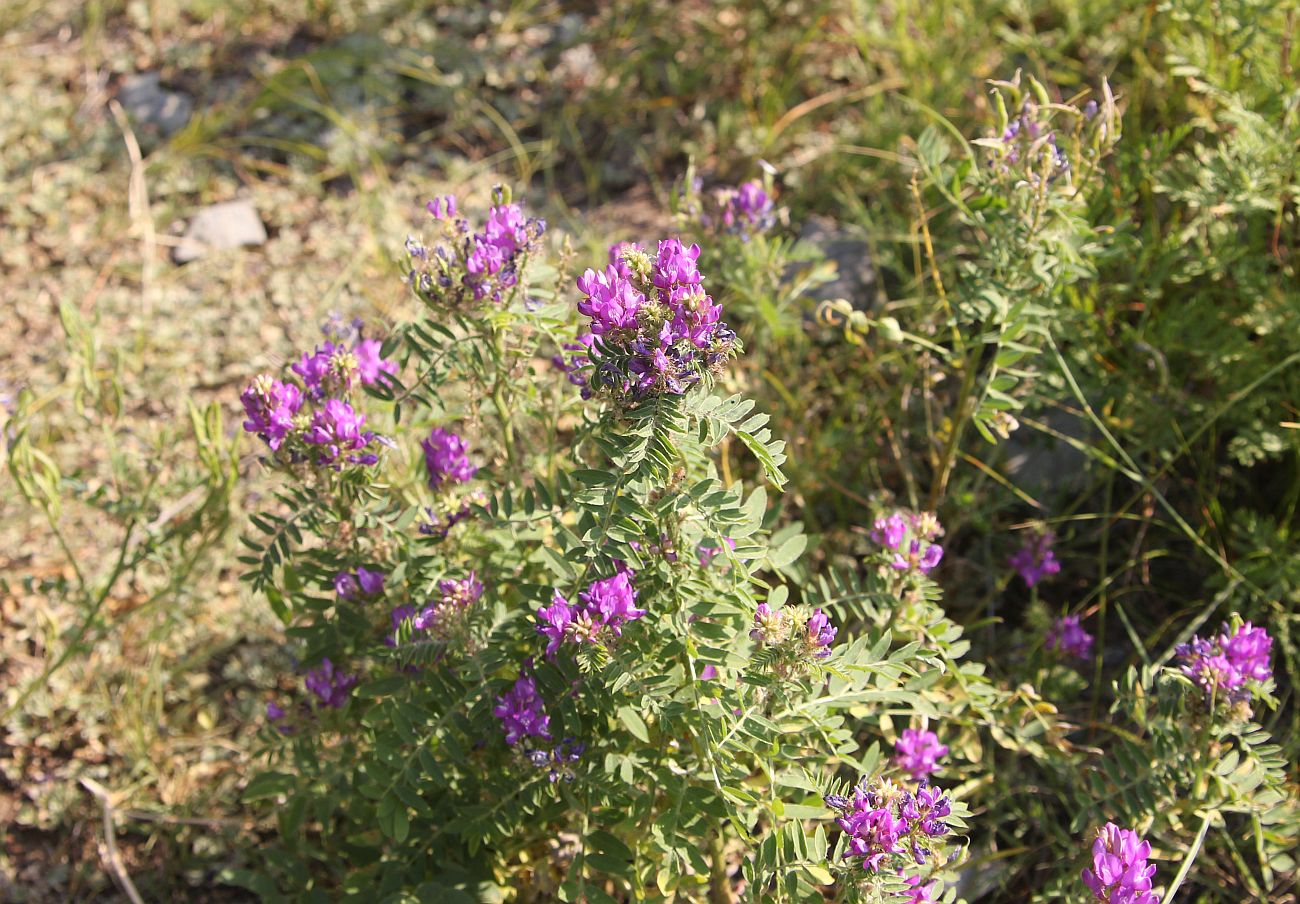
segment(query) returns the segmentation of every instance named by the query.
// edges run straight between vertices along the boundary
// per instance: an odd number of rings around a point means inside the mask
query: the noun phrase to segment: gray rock
[[[176,132],[187,124],[193,111],[193,100],[184,93],[162,89],[160,75],[154,71],[128,76],[120,86],[117,97],[123,107],[137,124],[155,128],[164,138]]]
[[[1079,492],[1089,484],[1089,457],[1069,442],[1022,425],[1002,444],[1005,472],[1018,486],[1035,496],[1053,492],[1070,493]],[[1064,410],[1050,407],[1035,418],[1061,435],[1090,445],[1097,437],[1089,422]]]
[[[816,301],[826,301],[841,298],[847,300],[858,310],[869,311],[875,306],[877,299],[877,274],[872,263],[868,243],[830,218],[821,216],[812,216],[803,223],[799,239],[820,249],[827,259],[835,263],[837,270],[835,278],[809,292],[809,297]]]
[[[178,263],[186,263],[197,259],[212,251],[264,244],[268,237],[264,226],[251,202],[247,200],[237,200],[208,206],[197,213],[173,253],[173,259]]]

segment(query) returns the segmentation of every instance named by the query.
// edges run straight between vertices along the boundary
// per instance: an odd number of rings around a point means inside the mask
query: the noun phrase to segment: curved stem
[[[1176,893],[1186,878],[1199,852],[1214,816],[1214,811],[1205,814],[1197,835],[1183,861],[1178,872],[1162,900],[1162,904],[1171,904]]]

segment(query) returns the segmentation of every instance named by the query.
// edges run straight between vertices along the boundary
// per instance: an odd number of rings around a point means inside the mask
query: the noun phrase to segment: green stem
[[[710,875],[710,904],[732,904],[733,900],[730,884],[730,879],[727,873],[724,835],[720,828],[711,835],[710,844],[711,870]]]
[[[508,369],[506,362],[505,333],[498,329],[494,329],[493,348],[496,366],[496,373],[492,393],[492,399],[501,423],[503,443],[505,448],[508,467],[513,472],[517,463],[517,452],[511,414],[506,392],[508,380]]]
[[[1205,815],[1197,835],[1183,860],[1178,872],[1162,900],[1162,904],[1171,904],[1176,893],[1186,878],[1200,850],[1215,813],[1211,811]]]
[[[950,428],[949,436],[940,461],[940,468],[931,487],[927,509],[932,512],[937,510],[938,504],[945,492],[955,461],[966,422],[968,402],[976,380],[979,356],[983,346],[977,342],[968,353],[963,369],[963,381],[959,392],[957,407]]]

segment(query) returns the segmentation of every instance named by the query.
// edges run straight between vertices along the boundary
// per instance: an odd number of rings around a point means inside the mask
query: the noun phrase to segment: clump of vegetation
[[[0,897],[59,901],[103,892],[319,900],[363,890],[387,900],[1287,900],[1297,875],[1297,500],[1297,143],[1295,15],[1252,0],[1227,8],[1186,0],[1140,10],[965,3],[866,10],[838,0],[736,10],[637,2],[607,7],[299,4],[277,1],[213,13],[202,4],[15,8],[1,14],[17,52],[6,57],[0,266],[18,299],[0,377],[8,482],[1,600]],[[270,230],[266,245],[173,265],[167,252],[198,205],[248,195]],[[164,129],[125,90],[135,72],[155,72],[189,123]]]

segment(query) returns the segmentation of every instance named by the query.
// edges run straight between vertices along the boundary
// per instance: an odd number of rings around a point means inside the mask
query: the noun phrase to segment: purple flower
[[[1052,548],[1055,538],[1054,534],[1049,531],[1044,533],[1032,535],[1021,549],[1008,558],[1008,565],[1018,571],[1028,587],[1034,587],[1044,576],[1059,573],[1061,567]]]
[[[453,432],[440,428],[435,428],[426,440],[422,441],[428,475],[429,486],[436,491],[447,480],[456,483],[464,483],[473,478],[479,468],[470,462],[467,455],[468,446],[465,440]]]
[[[765,603],[760,603],[757,607],[755,614],[753,627],[750,633],[751,638],[770,646],[782,643],[789,636],[790,628],[788,620],[785,616],[785,610],[779,607],[774,608]]]
[[[637,328],[637,315],[646,301],[646,296],[634,286],[630,279],[623,277],[615,267],[610,266],[604,271],[598,272],[588,268],[577,281],[577,287],[588,297],[577,305],[578,312],[591,319],[591,333],[598,337],[617,330],[631,330]]]
[[[1151,889],[1156,866],[1147,862],[1150,855],[1150,844],[1142,839],[1133,831],[1120,828],[1113,823],[1108,823],[1099,833],[1092,847],[1093,867],[1082,871],[1082,879],[1097,900],[1111,904],[1159,904],[1159,898]]]
[[[333,708],[341,708],[347,701],[350,690],[358,681],[358,677],[338,672],[329,658],[324,658],[318,668],[308,672],[305,679],[305,685],[319,700],[323,705]]]
[[[830,647],[837,634],[837,630],[831,623],[829,617],[818,607],[806,623],[807,637],[805,643],[810,654],[816,658],[823,659],[831,655]]]
[[[317,457],[317,463],[337,467],[340,460],[355,464],[369,465],[378,462],[378,456],[372,453],[360,453],[375,437],[374,433],[362,430],[366,417],[354,411],[351,405],[341,400],[328,399],[322,409],[317,410],[304,437],[304,442],[322,447]]]
[[[317,401],[333,392],[346,393],[352,389],[360,375],[360,366],[356,354],[345,346],[326,341],[311,354],[304,353],[298,363],[292,365],[291,370],[302,379],[307,395]]]
[[[940,789],[933,787],[922,781],[913,795],[903,797],[900,806],[899,813],[912,822],[918,831],[928,837],[940,837],[948,832],[948,825],[942,820],[952,812],[949,801]],[[916,861],[921,862],[919,856]]]
[[[724,193],[725,201],[721,215],[722,224],[729,230],[738,233],[747,240],[751,234],[764,231],[774,223],[774,205],[759,180],[751,180],[740,185],[734,190]]]
[[[943,555],[943,547],[932,541],[943,534],[943,528],[932,513],[913,514],[896,511],[888,516],[875,520],[870,534],[871,540],[883,549],[895,553],[889,563],[892,568],[898,571],[928,574],[939,564]]]
[[[416,630],[433,634],[437,639],[445,641],[449,639],[469,608],[481,598],[484,587],[472,570],[465,578],[439,580],[437,587],[441,597],[432,601],[415,616],[412,623]]]
[[[484,590],[484,586],[477,578],[475,571],[471,571],[466,577],[459,579],[445,579],[438,582],[437,588],[446,603],[461,608],[466,608],[472,605],[480,599]]]
[[[549,719],[537,690],[535,679],[531,676],[520,676],[509,691],[497,698],[497,704],[493,710],[493,715],[500,720],[507,744],[514,746],[527,737],[535,737],[550,741]]]
[[[355,575],[351,573],[343,572],[336,575],[333,582],[336,593],[340,600],[352,600],[356,598],[359,592],[359,585]]]
[[[1050,651],[1054,650],[1076,659],[1085,660],[1090,658],[1094,637],[1081,627],[1079,615],[1067,615],[1056,619],[1046,635],[1045,648]]]
[[[661,289],[670,289],[674,287],[700,285],[702,278],[697,267],[697,261],[701,253],[700,247],[695,244],[684,246],[679,239],[667,239],[659,242],[653,276],[654,285]]]
[[[1180,671],[1201,688],[1207,698],[1222,702],[1239,703],[1249,699],[1252,691],[1247,682],[1262,683],[1272,678],[1270,659],[1272,641],[1264,628],[1257,628],[1247,621],[1231,634],[1227,623],[1222,628],[1220,634],[1211,639],[1194,637],[1191,642],[1178,645],[1176,652],[1181,662]]]
[[[578,311],[589,319],[589,328],[594,337],[589,355],[596,364],[590,378],[592,389],[605,389],[620,399],[638,399],[657,392],[679,394],[699,382],[706,373],[717,372],[736,349],[736,335],[720,320],[721,309],[704,290],[696,263],[701,250],[695,245],[685,247],[678,239],[661,240],[654,262],[639,250],[626,251],[624,266],[610,265],[604,271],[588,270],[576,281],[585,298],[578,303]]]
[[[466,274],[464,281],[478,301],[490,297],[495,301],[501,301],[502,290],[516,286],[518,279],[518,258],[533,248],[545,230],[545,222],[539,219],[525,219],[521,207],[515,204],[500,204],[491,208],[483,232],[475,233],[470,239],[465,259]]]
[[[294,429],[296,416],[304,400],[300,391],[295,385],[281,382],[266,375],[261,375],[240,395],[247,418],[242,428],[247,432],[254,433],[264,440],[273,451],[277,451],[285,439]]]
[[[888,855],[903,854],[907,850],[900,842],[910,829],[909,824],[897,814],[892,801],[866,786],[859,786],[842,814],[837,820],[837,824],[849,839],[844,857],[863,857],[863,869],[876,872]]]
[[[539,623],[537,627],[538,633],[549,638],[545,654],[552,657],[565,638],[568,627],[573,620],[574,614],[573,608],[557,589],[553,594],[551,606],[541,608],[538,613]]]
[[[631,581],[632,573],[624,565],[611,577],[593,581],[586,590],[579,594],[579,605],[573,606],[558,591],[554,592],[551,606],[539,609],[537,631],[548,639],[546,654],[552,657],[562,641],[569,640],[577,643],[598,642],[605,633],[615,638],[621,637],[624,625],[645,615],[645,610],[635,606],[638,594]]]
[[[937,735],[932,731],[909,728],[903,731],[900,737],[895,743],[895,753],[894,761],[897,766],[910,774],[913,780],[919,780],[927,777],[938,770],[937,760],[949,752],[948,746],[940,744]]]
[[[595,336],[589,332],[583,332],[577,336],[576,341],[563,343],[562,353],[552,357],[552,364],[557,369],[563,371],[571,384],[580,388],[584,399],[590,397],[590,392],[587,388],[588,380],[586,369],[591,361],[589,353]],[[567,351],[568,357],[564,356]]]
[[[902,514],[897,512],[885,518],[879,518],[874,523],[870,538],[878,545],[887,549],[897,551],[900,547],[907,533],[908,525]]]
[[[1264,683],[1272,677],[1270,660],[1272,640],[1264,627],[1253,627],[1250,622],[1246,622],[1233,634],[1229,635],[1226,624],[1218,638],[1218,643],[1229,663],[1240,672],[1244,679]]]
[[[427,203],[426,208],[435,220],[455,217],[457,210],[457,201],[455,195],[451,194],[435,198]]]
[[[536,768],[548,768],[548,778],[551,782],[562,781],[573,781],[574,777],[572,765],[579,761],[586,748],[585,743],[575,742],[573,738],[565,738],[559,745],[548,750],[542,749],[533,749],[525,750],[525,756]]]
[[[584,605],[585,611],[593,621],[610,629],[616,638],[620,636],[622,627],[627,622],[638,619],[646,614],[646,610],[635,608],[638,592],[632,585],[629,570],[621,569],[610,577],[592,582],[586,591],[580,593],[579,598]]]
[[[392,632],[384,640],[385,646],[394,647],[398,646],[399,631],[403,624],[414,617],[416,613],[415,607],[410,605],[399,605],[392,610],[390,617]]]
[[[274,726],[280,733],[285,735],[292,734],[294,730],[292,725],[287,720],[287,711],[273,701],[266,705],[266,716],[269,723]]]
[[[706,664],[702,669],[699,675],[699,680],[705,681],[716,680],[718,676],[718,670],[713,664]]]
[[[333,581],[335,592],[341,600],[355,600],[360,596],[373,597],[383,593],[385,577],[382,572],[370,570],[360,566],[355,573],[343,572],[336,575]]]
[[[943,548],[937,544],[922,545],[922,541],[918,539],[913,539],[908,546],[906,554],[900,551],[896,553],[891,563],[891,567],[899,571],[914,571],[928,575],[939,563],[943,555]]]
[[[944,818],[951,813],[950,803],[940,790],[921,783],[914,793],[889,781],[864,781],[854,789],[853,797],[827,796],[827,804],[841,813],[836,822],[848,838],[845,848],[844,858],[862,857],[862,868],[876,873],[887,864],[901,870],[906,865],[923,865],[931,854],[931,839],[942,837],[949,831]]]
[[[942,884],[937,880],[926,881],[919,876],[912,875],[905,879],[908,889],[901,900],[902,904],[936,904],[938,897],[942,890]]]
[[[357,581],[363,594],[369,596],[380,595],[383,591],[385,578],[382,572],[369,570],[364,567],[357,567]]]
[[[624,241],[608,246],[608,263],[622,279],[628,280],[632,279],[632,271],[624,256],[629,252],[639,252],[643,250],[639,243]]]
[[[379,340],[370,339],[360,341],[354,348],[353,353],[357,363],[358,371],[362,384],[369,385],[376,383],[380,378],[380,373],[396,374],[398,369],[395,362],[379,357],[383,345]]]

